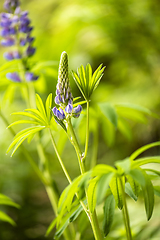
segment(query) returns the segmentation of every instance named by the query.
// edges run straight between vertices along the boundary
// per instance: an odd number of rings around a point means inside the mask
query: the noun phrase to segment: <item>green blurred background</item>
[[[31,60],[35,62],[52,61],[50,65],[39,69],[40,78],[35,84],[36,90],[44,100],[50,92],[55,93],[55,88],[57,79],[58,63],[62,51],[66,51],[69,56],[69,68],[75,70],[82,64],[85,65],[89,62],[95,70],[101,62],[106,66],[105,74],[98,88],[95,92],[91,104],[92,108],[97,102],[108,102],[112,104],[128,102],[127,103],[139,104],[149,109],[158,114],[160,110],[160,99],[159,95],[160,83],[160,43],[159,39],[160,33],[160,1],[156,0],[84,0],[27,0],[22,2],[22,10],[28,10],[34,29],[33,34],[36,38],[35,45],[37,49],[35,56]],[[3,122],[0,119],[0,192],[9,196],[22,206],[20,210],[9,207],[1,208],[9,214],[17,223],[17,227],[13,227],[6,223],[0,223],[0,239],[5,240],[16,240],[45,239],[44,235],[47,228],[54,216],[53,212],[44,188],[28,163],[23,158],[22,154],[19,149],[13,158],[5,154],[8,146],[13,139]],[[131,130],[128,135],[124,136],[118,131],[115,131],[112,141],[105,140],[98,126],[99,139],[98,162],[103,162],[111,164],[116,160],[124,158],[128,156],[137,148],[143,145],[154,141],[158,141],[160,136],[159,131],[160,124],[158,119],[149,117],[143,121],[128,121]],[[9,115],[13,112],[22,110],[26,107],[19,93],[17,85],[14,89],[12,97],[10,93],[5,95],[6,89],[14,87],[7,79],[0,79],[0,95],[3,112],[11,122],[15,119]],[[47,137],[43,134],[43,141],[47,155],[51,165],[53,176],[57,183],[61,192],[67,183],[52,149]],[[63,141],[65,144],[65,137],[61,134],[56,136],[60,151],[65,158],[65,163],[73,179],[79,172],[77,162],[72,161],[75,156],[72,148],[67,142],[63,150]],[[151,221],[148,236],[152,237],[153,226],[160,226],[160,206],[159,210]],[[80,93],[71,77],[71,84],[74,96],[80,96]],[[34,144],[26,145],[36,160],[37,158]],[[131,205],[131,212],[138,211],[141,209],[141,201],[136,205]],[[0,46],[0,66],[6,62],[3,58],[4,48]],[[141,226],[146,222],[143,211],[139,218],[142,219]],[[159,154],[159,147],[150,151],[150,154]],[[119,239],[116,234],[111,235],[110,239]],[[0,7],[1,13],[3,10],[3,1],[1,0]],[[141,240],[146,239],[142,230]],[[155,236],[159,239],[160,235],[158,231]],[[86,240],[92,239],[92,236],[87,236]],[[7,101],[3,104],[4,95]],[[83,137],[79,136],[83,144]],[[17,126],[16,131],[22,128]],[[52,235],[47,239],[53,239]],[[90,141],[92,144],[92,135]]]

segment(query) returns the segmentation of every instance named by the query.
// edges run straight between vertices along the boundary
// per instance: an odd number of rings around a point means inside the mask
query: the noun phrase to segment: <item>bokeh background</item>
[[[51,91],[54,95],[57,78],[58,64],[62,50],[69,54],[69,68],[75,70],[82,64],[85,65],[89,62],[95,70],[102,62],[106,67],[104,76],[91,101],[91,105],[94,109],[94,104],[101,102],[107,102],[114,105],[121,103],[138,104],[149,109],[155,113],[160,115],[160,1],[156,0],[71,0],[28,0],[20,2],[22,9],[28,11],[34,27],[35,45],[37,49],[36,54],[32,59],[34,63],[48,61],[47,65],[36,69],[41,78],[35,83],[36,91],[44,100]],[[44,235],[48,226],[54,217],[51,206],[44,188],[28,163],[19,150],[12,159],[6,151],[13,138],[0,118],[0,192],[9,196],[22,206],[19,210],[9,207],[0,207],[16,221],[17,226],[13,227],[7,223],[0,222],[0,240],[40,240],[45,239]],[[115,161],[127,157],[137,148],[148,143],[159,140],[160,134],[160,120],[150,116],[139,118],[132,116],[132,120],[127,121],[128,130],[124,131],[115,130],[111,131],[103,126],[99,126],[100,119],[96,120],[99,146],[98,153],[98,161],[111,164]],[[141,200],[137,203],[129,202],[130,210],[132,214],[132,224],[136,226],[139,232],[137,239],[159,239],[160,233],[160,209],[160,201],[156,197],[156,211],[151,221],[147,223]],[[4,77],[0,77],[0,92],[1,106],[7,118],[12,122],[14,119],[10,114],[15,111],[19,111],[26,108],[17,87]],[[56,138],[62,155],[65,159],[65,163],[73,179],[79,172],[77,162],[73,161],[75,156],[72,148],[61,132],[61,136],[57,134]],[[53,177],[58,185],[60,193],[67,184],[48,139],[44,134],[43,142],[53,173]],[[123,239],[123,237],[119,238],[119,234],[123,235],[122,221],[117,210],[118,219],[113,225],[118,227],[118,231],[112,231],[109,239]],[[74,96],[81,96],[72,78],[70,78]],[[28,145],[26,145],[36,160],[37,157],[34,144]],[[3,56],[5,49],[0,46],[0,66],[5,63]],[[160,150],[158,147],[145,154],[159,154]],[[87,237],[84,233],[84,240],[92,239],[92,235],[87,231]],[[0,11],[3,12],[3,0],[0,0]],[[83,145],[83,136],[79,133],[79,137]],[[52,235],[46,239],[53,239]],[[22,128],[17,126],[16,131]],[[93,139],[91,135],[90,146]],[[96,118],[93,113],[92,119]],[[105,137],[103,133],[105,129]]]

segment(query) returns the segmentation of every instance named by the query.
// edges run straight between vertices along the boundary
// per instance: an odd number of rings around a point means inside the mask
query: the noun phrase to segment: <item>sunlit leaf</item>
[[[133,160],[137,157],[142,153],[147,150],[153,147],[160,146],[160,140],[159,142],[155,142],[150,144],[148,144],[140,148],[133,153],[130,157],[131,160]]]
[[[89,185],[87,190],[88,202],[88,206],[92,214],[94,211],[96,206],[97,196],[97,191],[96,193],[97,189],[97,184],[99,179],[98,177],[93,179],[89,182]]]
[[[0,220],[3,221],[7,222],[14,226],[17,224],[5,213],[1,211],[0,212]]]
[[[90,97],[98,85],[103,75],[104,70],[104,66],[102,69],[102,64],[98,67],[92,75],[92,69],[90,65],[91,64],[87,64],[86,68],[85,70],[83,66],[79,67],[77,72],[76,74],[73,70],[72,73],[72,75],[77,85],[82,93],[82,94],[87,101],[91,100],[90,99]]]

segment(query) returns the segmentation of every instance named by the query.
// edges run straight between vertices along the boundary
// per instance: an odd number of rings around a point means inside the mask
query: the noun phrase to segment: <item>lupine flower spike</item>
[[[28,58],[34,55],[36,49],[33,47],[33,43],[34,39],[31,35],[33,28],[30,24],[31,22],[29,18],[28,17],[28,12],[26,11],[21,11],[20,7],[20,3],[19,0],[6,0],[4,4],[4,7],[7,12],[1,14],[0,24],[1,30],[0,34],[3,38],[1,41],[1,45],[5,47],[10,47],[10,50],[4,53],[4,56],[6,60],[10,61],[16,59],[21,59],[22,61],[23,66],[26,72],[25,75],[25,81],[29,81],[28,82],[37,80],[39,76],[36,76],[32,73],[28,70],[30,70],[28,66],[27,67],[27,62]],[[13,72],[15,73],[11,73],[7,74],[7,78],[13,81],[17,82],[17,78],[19,83],[22,81],[19,76],[15,78],[18,74],[19,73]]]
[[[56,89],[56,93],[55,102],[58,106],[59,104],[59,108],[55,107],[52,109],[53,113],[59,120],[63,120],[67,118],[68,117],[72,117],[72,116],[76,118],[79,117],[82,110],[82,109],[81,105],[76,106],[78,107],[73,108],[73,97],[71,91],[68,73],[68,56],[66,52],[63,52],[61,56],[59,67],[58,77],[58,81]]]

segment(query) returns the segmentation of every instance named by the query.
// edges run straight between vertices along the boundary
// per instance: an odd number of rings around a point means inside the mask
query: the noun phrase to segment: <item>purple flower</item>
[[[6,47],[13,46],[15,42],[16,41],[12,38],[9,38],[1,40],[1,44]]]
[[[16,72],[12,72],[14,73],[7,73],[6,76],[9,80],[11,80],[15,82],[21,82],[21,80],[19,76]]]
[[[25,74],[25,77],[28,82],[32,81],[36,81],[39,77],[39,76],[32,74],[34,73],[28,72]]]
[[[20,40],[20,44],[21,46],[25,46],[27,42],[28,41],[24,38],[21,38]]]
[[[73,106],[70,104],[69,103],[65,109],[65,111],[69,114],[73,113],[72,112]]]
[[[9,61],[14,59],[13,53],[11,52],[8,52],[4,53],[4,58],[5,56],[6,60],[10,60]]]
[[[80,105],[79,105],[73,109],[73,112],[76,114],[80,114],[82,110],[82,106]]]
[[[60,103],[58,94],[55,98],[55,102],[58,106]]]
[[[10,35],[10,29],[8,28],[3,28],[1,31],[0,35],[3,37],[6,37]]]
[[[0,24],[1,27],[9,27],[11,25],[12,21],[11,20],[6,18],[2,18]]]
[[[21,55],[18,51],[14,51],[13,54],[14,59],[21,59]]]
[[[62,120],[65,119],[65,115],[62,109],[60,107],[60,110],[57,110],[57,115],[58,119]]]
[[[65,115],[62,109],[60,108],[59,107],[59,111],[55,106],[52,110],[55,116],[60,120],[61,120],[65,119]]]
[[[13,13],[19,5],[20,5],[19,0],[6,0],[4,4],[4,8],[9,12]]]
[[[57,116],[57,108],[55,106],[52,110],[55,116]]]
[[[34,54],[36,50],[37,49],[31,46],[29,46],[26,51],[27,56],[29,57],[33,55],[34,55]]]

